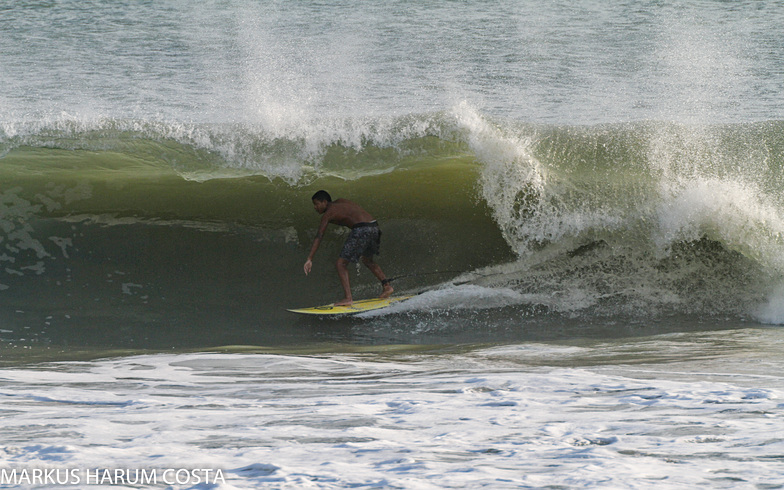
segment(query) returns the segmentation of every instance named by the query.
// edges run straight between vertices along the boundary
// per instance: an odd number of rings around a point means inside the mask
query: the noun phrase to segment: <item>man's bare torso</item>
[[[358,223],[369,222],[375,220],[370,214],[357,204],[349,200],[340,198],[330,203],[322,218],[328,222],[352,228]]]

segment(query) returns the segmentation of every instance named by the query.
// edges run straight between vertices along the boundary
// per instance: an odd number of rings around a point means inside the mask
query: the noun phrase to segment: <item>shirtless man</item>
[[[309,255],[304,265],[304,271],[307,276],[312,268],[312,260],[320,244],[329,223],[345,226],[352,229],[344,245],[337,262],[337,270],[344,292],[344,299],[334,304],[344,306],[353,304],[350,286],[348,268],[349,261],[355,263],[360,259],[381,282],[383,289],[380,298],[387,298],[393,293],[393,289],[390,285],[380,266],[373,261],[373,256],[379,253],[381,231],[376,220],[366,211],[357,204],[346,199],[339,199],[332,201],[331,197],[326,191],[320,190],[313,195],[312,200],[315,210],[322,215],[320,225]]]

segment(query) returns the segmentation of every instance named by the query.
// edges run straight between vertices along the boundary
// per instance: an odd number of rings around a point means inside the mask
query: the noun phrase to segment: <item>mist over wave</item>
[[[79,342],[124,346],[298,342],[324,335],[357,335],[352,328],[325,333],[288,316],[283,308],[333,301],[339,293],[331,264],[344,238],[344,230],[332,229],[319,255],[313,277],[300,272],[317,220],[308,200],[317,188],[359,201],[383,223],[382,260],[400,292],[423,292],[416,301],[372,318],[360,337],[366,342],[427,341],[515,341],[573,325],[576,332],[597,325],[668,323],[675,331],[685,321],[781,321],[782,239],[784,125],[781,94],[781,10],[773,5],[664,4],[500,2],[486,9],[471,3],[436,5],[204,2],[196,6],[169,0],[151,5],[20,4],[5,10],[0,46],[0,172],[0,255],[4,337],[16,342]],[[351,273],[357,297],[378,294],[373,278]],[[98,327],[119,319],[125,329],[110,333]],[[417,339],[404,332],[412,317],[419,328]]]

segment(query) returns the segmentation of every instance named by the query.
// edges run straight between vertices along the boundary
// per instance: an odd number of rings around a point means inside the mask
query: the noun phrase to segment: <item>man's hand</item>
[[[312,268],[312,261],[309,259],[305,262],[304,267],[304,271],[306,275],[308,275]]]

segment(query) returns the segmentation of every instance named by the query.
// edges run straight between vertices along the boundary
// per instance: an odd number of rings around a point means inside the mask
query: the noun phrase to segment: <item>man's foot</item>
[[[393,294],[394,290],[391,285],[390,286],[388,283],[383,286],[382,294],[378,297],[383,299],[388,298]]]
[[[351,299],[344,299],[340,301],[333,304],[336,306],[349,306],[353,304],[353,300]]]

